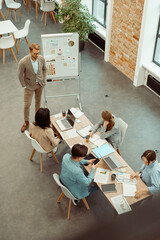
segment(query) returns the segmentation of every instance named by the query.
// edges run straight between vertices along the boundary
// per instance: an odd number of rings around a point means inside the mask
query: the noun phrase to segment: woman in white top
[[[93,125],[92,132],[90,134],[91,138],[96,131],[100,132],[100,135],[101,139],[106,139],[116,150],[118,149],[121,142],[121,134],[119,124],[117,118],[114,116],[108,111],[103,111],[101,114],[103,120],[102,120],[99,122],[94,126]]]

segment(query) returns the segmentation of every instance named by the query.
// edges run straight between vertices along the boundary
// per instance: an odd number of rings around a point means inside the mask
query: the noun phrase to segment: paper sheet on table
[[[137,180],[135,178],[131,179],[130,176],[130,174],[122,173],[123,174],[119,173],[121,174],[117,174],[117,178],[119,183],[124,183],[137,184]]]
[[[136,189],[136,185],[134,184],[127,183],[123,183],[123,196],[130,197],[134,197],[135,195]]]
[[[87,136],[87,134],[88,136],[90,132],[88,131],[90,131],[92,127],[89,125],[77,131],[79,135],[83,137],[83,138]]]
[[[122,214],[127,212],[132,210],[131,209],[131,208],[128,203],[126,199],[121,195],[117,195],[119,196],[113,197],[112,196],[111,200],[115,208],[118,213],[118,214]]]
[[[61,118],[62,117],[62,113],[59,113],[54,115],[56,119],[57,118]]]
[[[72,107],[70,110],[73,114],[75,117],[76,118],[77,118],[81,117],[84,113],[79,110],[77,110],[77,109]]]
[[[78,135],[75,129],[72,129],[64,132],[60,132],[60,134],[64,140],[74,138],[78,136]]]
[[[89,138],[90,142],[99,147],[100,146],[106,143],[106,140],[101,139],[99,135],[95,134],[94,134],[92,138],[91,136],[90,140]]]
[[[106,184],[108,180],[109,174],[109,170],[101,168],[97,168],[96,171],[94,179],[94,182],[103,183],[101,184]]]

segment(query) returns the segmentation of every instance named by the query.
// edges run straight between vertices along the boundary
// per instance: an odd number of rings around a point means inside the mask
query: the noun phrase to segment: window
[[[96,21],[103,26],[106,27],[106,21],[107,5],[107,0],[92,0],[93,2],[93,7],[92,12],[93,10],[92,14],[95,18]]]
[[[160,66],[160,20],[159,18],[159,22],[157,34],[155,47],[153,61],[155,63],[159,66]]]

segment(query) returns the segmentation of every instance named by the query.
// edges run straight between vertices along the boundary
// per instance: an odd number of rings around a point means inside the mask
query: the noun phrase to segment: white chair
[[[8,50],[8,48],[11,52],[16,62],[17,62],[17,60],[12,48],[15,44],[15,42],[12,35],[5,37],[1,37],[0,40],[0,57],[2,53],[3,50],[3,64],[5,64],[5,50]]]
[[[55,10],[55,1],[50,1],[44,2],[44,0],[41,1],[41,6],[40,8],[43,12],[41,20],[42,21],[45,14],[45,24],[46,26],[47,14],[48,13],[50,13],[52,18],[56,24],[56,19],[55,19],[53,11]]]
[[[18,42],[18,46],[17,53],[19,53],[20,41],[20,39],[25,38],[26,41],[29,46],[29,43],[27,37],[27,36],[29,32],[30,21],[28,18],[25,23],[24,28],[15,32],[14,31],[14,36],[17,44],[17,40]]]
[[[1,15],[4,20],[5,20],[5,18],[1,10],[2,8],[2,0],[0,0],[0,17]]]
[[[127,130],[128,126],[128,124],[124,122],[121,118],[117,118],[117,119],[119,123],[121,134],[121,143],[119,144],[122,144]],[[118,148],[117,151],[119,154],[120,156],[120,152]]]
[[[72,200],[78,200],[77,198],[73,196],[71,192],[60,182],[60,179],[58,174],[54,173],[53,176],[54,179],[58,186],[60,186],[60,187],[62,191],[62,192],[59,197],[57,201],[59,203],[61,202],[61,198],[62,199],[64,195],[69,199],[69,204],[68,208],[67,219],[69,220],[70,215],[71,205]],[[82,198],[83,201],[88,211],[89,210],[90,210],[89,206],[85,198]]]
[[[34,148],[30,158],[30,160],[31,162],[33,157],[35,153],[35,151],[36,151],[40,153],[40,170],[42,173],[42,153],[49,153],[45,151],[36,140],[31,137],[30,136],[29,132],[26,130],[25,129],[25,134],[31,141],[31,143],[33,147]],[[58,164],[58,161],[54,153],[53,154],[53,150],[52,149],[51,153],[56,163]]]
[[[6,16],[6,21],[10,10],[12,15],[12,10],[13,10],[15,18],[15,22],[16,20],[16,10],[17,10],[20,16],[21,17],[22,17],[20,13],[19,9],[21,6],[21,4],[16,2],[13,0],[5,0],[6,6],[8,9]]]

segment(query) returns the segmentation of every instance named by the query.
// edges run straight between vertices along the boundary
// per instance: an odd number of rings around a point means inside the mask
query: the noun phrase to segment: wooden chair
[[[13,0],[5,0],[6,6],[8,8],[6,16],[6,20],[7,18],[10,10],[12,15],[12,10],[13,10],[15,18],[15,22],[16,20],[16,10],[19,14],[21,18],[22,17],[20,13],[19,9],[21,6],[21,4],[16,2]]]
[[[42,17],[41,20],[42,21],[45,14],[45,26],[46,24],[47,18],[47,14],[50,13],[52,18],[56,24],[56,19],[55,19],[53,11],[55,10],[55,1],[42,2],[44,1],[42,0],[40,9],[43,11]]]
[[[119,123],[121,135],[121,143],[119,144],[122,144],[127,130],[128,126],[128,124],[124,122],[121,118],[117,118],[117,119]],[[119,149],[117,149],[118,154],[121,155]]]
[[[24,28],[15,32],[14,31],[14,36],[16,41],[16,45],[18,40],[18,44],[17,53],[19,53],[20,41],[20,39],[24,38],[29,46],[29,43],[27,37],[27,36],[29,32],[30,21],[28,18],[25,23]]]
[[[59,197],[57,201],[59,203],[60,203],[62,198],[63,198],[64,194],[69,200],[68,210],[67,217],[68,221],[70,216],[71,204],[72,200],[78,200],[77,198],[73,196],[71,192],[60,182],[60,179],[58,174],[54,173],[53,176],[54,179],[58,186],[60,186],[60,187],[62,191],[62,192]],[[84,203],[88,211],[89,210],[90,210],[89,206],[85,198],[82,198],[82,200]]]
[[[25,129],[25,134],[31,141],[32,147],[33,145],[33,151],[30,158],[30,161],[32,161],[32,159],[36,151],[40,153],[40,170],[42,173],[42,153],[49,153],[45,151],[36,140],[31,137],[30,136],[29,132],[26,130]],[[52,149],[51,153],[56,163],[58,164],[58,161],[54,153],[53,154],[53,150]]]
[[[12,48],[15,44],[15,43],[14,39],[12,35],[5,37],[1,37],[0,40],[0,57],[2,53],[3,50],[3,64],[5,64],[5,50],[8,50],[8,48],[11,52],[16,62],[17,62],[17,60]]]

